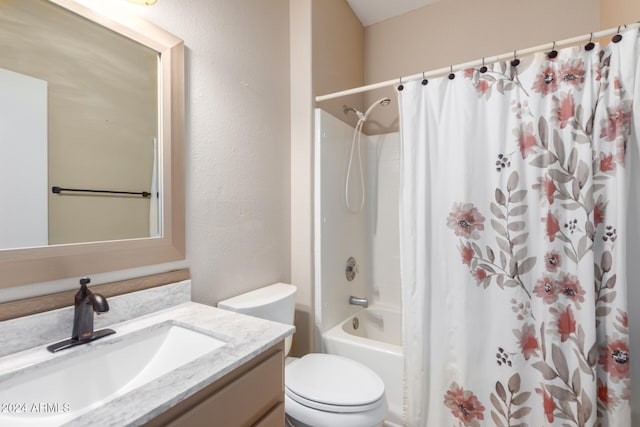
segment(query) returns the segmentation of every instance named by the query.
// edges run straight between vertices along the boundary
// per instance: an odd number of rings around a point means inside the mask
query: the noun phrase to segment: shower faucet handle
[[[358,267],[357,262],[354,257],[349,257],[347,261],[347,264],[345,270],[345,274],[348,281],[352,281],[355,277],[358,272]]]

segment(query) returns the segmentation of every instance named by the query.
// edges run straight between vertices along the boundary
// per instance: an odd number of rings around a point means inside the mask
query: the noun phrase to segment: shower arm
[[[358,112],[359,111],[352,107],[348,107],[347,105],[343,105],[343,112],[345,115],[352,111],[357,114]]]

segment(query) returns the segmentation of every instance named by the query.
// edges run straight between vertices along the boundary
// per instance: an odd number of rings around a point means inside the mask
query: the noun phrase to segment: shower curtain
[[[405,421],[407,426],[630,426],[630,362],[626,291],[629,282],[639,280],[626,274],[626,253],[628,190],[637,184],[629,180],[629,152],[637,152],[636,130],[639,126],[640,72],[638,30],[623,33],[621,42],[588,50],[581,46],[561,50],[555,58],[540,53],[487,67],[487,72],[467,68],[454,77],[406,83],[399,93],[401,140],[401,261],[405,363]]]

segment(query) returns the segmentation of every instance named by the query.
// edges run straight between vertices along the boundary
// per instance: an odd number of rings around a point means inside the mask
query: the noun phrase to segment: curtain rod
[[[609,29],[559,41],[498,55],[434,70],[424,73],[415,74],[351,89],[341,91],[315,97],[316,103],[349,95],[361,93],[381,88],[392,86],[400,83],[405,82],[438,76],[468,68],[475,67],[498,62],[516,57],[547,50],[573,45],[587,41],[620,33],[623,30],[640,28],[640,23],[625,25]]]

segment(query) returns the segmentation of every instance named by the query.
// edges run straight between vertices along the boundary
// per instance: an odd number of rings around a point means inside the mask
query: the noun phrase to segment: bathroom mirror
[[[46,219],[35,219],[47,227],[49,241],[35,238],[0,251],[0,288],[184,259],[184,197],[183,144],[184,122],[184,48],[182,40],[150,23],[103,2],[96,2],[89,7],[70,0],[0,0],[2,57],[0,61],[0,79],[9,76],[5,87],[15,87],[15,94],[4,110],[15,110],[28,99],[35,99],[33,106],[28,103],[23,126],[16,129],[12,136],[24,146],[29,129],[40,129],[35,123],[42,122],[45,130],[31,132],[37,137],[45,133],[45,143],[37,142],[30,152],[44,155],[17,155],[15,171],[9,178],[15,183],[35,180],[38,193],[19,193],[15,200],[3,197],[4,210],[17,209],[17,216],[39,210],[15,207],[45,195]],[[56,194],[51,191],[54,186],[66,188],[150,193],[137,195],[114,193],[63,192]],[[36,173],[20,173],[26,169],[17,159],[30,161],[33,172],[42,169],[43,156],[46,173],[34,179]],[[35,19],[32,25],[43,31],[26,31],[23,19]],[[56,32],[55,27],[72,27],[73,32]],[[35,86],[34,97],[24,95]],[[65,63],[74,63],[71,68],[64,68]],[[54,23],[47,23],[48,16]]]

